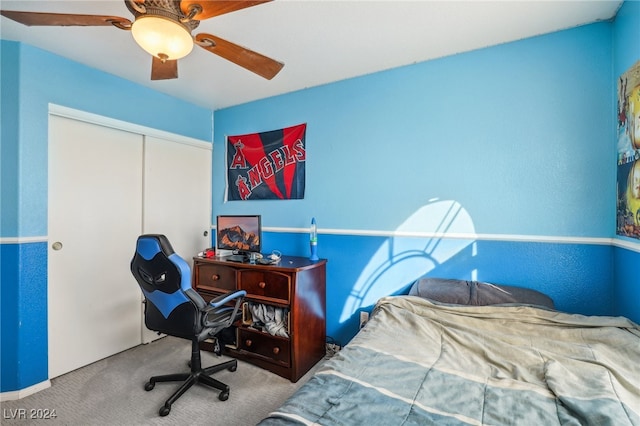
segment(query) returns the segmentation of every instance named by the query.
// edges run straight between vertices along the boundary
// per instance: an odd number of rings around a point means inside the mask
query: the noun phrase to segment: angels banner
[[[264,132],[227,137],[226,148],[227,180],[226,200],[303,199],[305,190],[305,170],[306,152],[305,141],[306,123],[282,129]]]

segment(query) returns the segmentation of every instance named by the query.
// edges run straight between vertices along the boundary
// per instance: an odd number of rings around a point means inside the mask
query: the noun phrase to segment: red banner
[[[305,143],[306,123],[282,129],[252,134],[228,136],[226,146],[227,183],[226,200],[287,199],[303,199],[305,188],[305,172],[306,150]]]

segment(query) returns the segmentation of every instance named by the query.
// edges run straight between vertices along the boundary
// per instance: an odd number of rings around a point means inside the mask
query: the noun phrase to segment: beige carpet
[[[165,401],[179,385],[178,383],[158,383],[152,391],[144,391],[144,385],[150,376],[188,371],[187,362],[190,358],[190,341],[170,337],[166,337],[152,343],[136,347],[54,379],[51,387],[20,400],[2,402],[0,424],[5,425],[212,425],[246,426],[254,425],[285,401],[296,389],[302,385],[319,366],[321,362],[295,384],[272,373],[239,360],[237,372],[230,372],[225,370],[212,376],[231,387],[229,400],[223,401],[218,400],[218,392],[201,385],[195,385],[172,406],[171,413],[166,417],[159,417],[158,411]],[[56,418],[50,420],[28,419],[32,410],[44,410],[55,411]],[[203,351],[202,366],[209,366],[227,359]],[[27,419],[12,419],[23,408]]]

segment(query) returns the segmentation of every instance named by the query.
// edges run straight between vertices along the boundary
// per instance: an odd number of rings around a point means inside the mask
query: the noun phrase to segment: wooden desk
[[[313,262],[307,258],[287,256],[283,256],[276,265],[265,265],[233,262],[219,258],[194,258],[192,286],[207,301],[216,296],[237,289],[246,290],[245,304],[252,302],[283,308],[288,312],[288,338],[271,335],[252,327],[245,320],[236,324],[236,345],[226,347],[225,353],[266,369],[295,382],[325,355],[326,329],[326,258]]]

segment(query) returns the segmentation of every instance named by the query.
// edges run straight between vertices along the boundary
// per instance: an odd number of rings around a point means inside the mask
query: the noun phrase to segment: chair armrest
[[[234,292],[221,295],[213,299],[209,302],[209,306],[216,308],[221,306],[225,304],[230,301],[239,297],[241,298],[246,295],[246,290],[239,290]]]
[[[211,300],[203,312],[202,323],[205,327],[213,328],[210,332],[214,334],[222,329],[230,326],[236,319],[240,311],[240,306],[246,294],[245,289],[236,291],[221,295]],[[226,306],[227,302],[235,300],[234,307]]]

